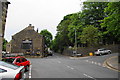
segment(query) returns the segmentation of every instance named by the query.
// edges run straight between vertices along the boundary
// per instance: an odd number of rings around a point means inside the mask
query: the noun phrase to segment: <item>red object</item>
[[[26,57],[19,56],[17,57],[7,57],[3,59],[3,61],[12,63],[18,66],[24,66],[25,68],[26,70],[27,68],[28,67],[30,66],[30,61],[25,58]]]
[[[13,80],[18,80],[22,78],[22,73],[20,71],[15,77],[15,79]]]

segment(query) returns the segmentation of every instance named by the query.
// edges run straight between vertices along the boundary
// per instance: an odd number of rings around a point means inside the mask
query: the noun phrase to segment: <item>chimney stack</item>
[[[39,29],[38,31],[38,27],[36,32],[38,33]]]
[[[29,26],[25,29],[28,30],[34,30],[34,26],[31,25],[33,24],[29,24]]]

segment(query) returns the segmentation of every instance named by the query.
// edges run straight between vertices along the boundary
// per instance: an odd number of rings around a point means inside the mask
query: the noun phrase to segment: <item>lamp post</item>
[[[76,34],[77,36],[76,32],[76,28],[74,28],[75,30],[75,54],[77,54],[77,39]]]
[[[77,33],[76,33],[76,26],[74,26],[74,30],[75,30],[75,44],[74,45],[75,46],[75,51],[73,53],[75,57],[75,54],[77,54]],[[76,14],[77,16],[79,16],[79,13]],[[75,22],[77,19],[75,18]],[[75,16],[74,16],[75,17]]]
[[[77,55],[77,36],[76,29],[76,25],[74,29],[75,29],[75,49]],[[79,19],[79,13],[75,14],[78,16]]]

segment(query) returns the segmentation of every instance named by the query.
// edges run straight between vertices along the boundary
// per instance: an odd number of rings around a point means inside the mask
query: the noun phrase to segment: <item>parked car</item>
[[[83,55],[82,54],[77,52],[78,51],[73,51],[72,53],[72,57],[82,57]]]
[[[30,62],[30,61],[23,57],[19,56],[17,57],[7,57],[2,59],[2,61],[8,62],[14,64],[18,66],[24,66],[26,72],[27,71],[29,70]]]
[[[107,54],[111,54],[111,50],[108,50],[104,48],[102,48],[97,50],[93,53],[96,55],[100,55]]]
[[[83,55],[79,53],[75,54],[76,57],[82,57]]]
[[[53,56],[53,51],[52,50],[48,50],[47,56]]]
[[[0,61],[0,80],[4,80],[9,79],[17,80],[24,79],[24,73],[25,75],[24,70],[25,72],[24,66],[20,66],[20,67],[16,65],[10,64],[6,62]]]
[[[2,58],[4,58],[6,56],[7,52],[3,51],[2,52]]]
[[[53,53],[51,52],[46,55],[48,56],[53,56]]]

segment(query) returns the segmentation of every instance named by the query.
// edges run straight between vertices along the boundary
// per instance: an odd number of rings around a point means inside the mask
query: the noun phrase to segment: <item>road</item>
[[[56,54],[55,55],[44,58],[30,58],[29,60],[31,61],[32,65],[30,68],[29,74],[29,78],[90,78],[92,80],[96,80],[102,78],[102,79],[105,78],[110,78],[114,80],[116,78],[118,78],[118,72],[110,69],[108,68],[103,64],[105,60],[109,58],[110,57],[119,55],[116,53],[114,54],[112,54],[100,56],[93,56],[78,58],[68,57]]]

